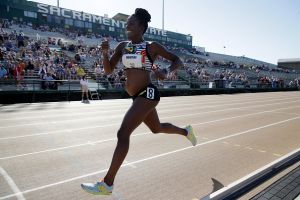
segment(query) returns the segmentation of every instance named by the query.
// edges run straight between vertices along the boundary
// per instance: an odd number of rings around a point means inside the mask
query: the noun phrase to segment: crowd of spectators
[[[291,73],[295,73],[294,71],[277,68],[271,68],[265,65],[260,66],[256,65],[248,66],[250,65],[240,65],[233,62],[221,62],[199,59],[201,58],[188,57],[184,59],[185,65],[185,70],[189,78],[193,79],[195,81],[205,84],[218,80],[223,80],[228,87],[230,87],[233,85],[240,85],[249,86],[249,84],[256,84],[262,88],[282,88],[287,86],[285,82],[284,78],[276,76],[276,73],[282,75]],[[292,81],[288,86],[300,86],[297,85],[299,78]],[[266,72],[270,75],[265,75]]]
[[[80,61],[84,59],[84,54],[78,46],[74,45],[65,46],[61,39],[58,39],[49,37],[46,39],[41,39],[38,34],[36,39],[26,37],[22,30],[18,31],[11,29],[11,31],[6,31],[1,27],[5,26],[0,22],[1,31],[0,29],[0,62],[1,68],[0,75],[0,79],[13,79],[16,81],[17,89],[24,89],[24,87],[21,83],[25,76],[28,77],[35,77],[45,81],[42,82],[42,88],[46,89],[49,88],[56,88],[51,86],[53,82],[50,85],[51,80],[61,80],[65,79],[78,80],[86,73],[80,65]],[[73,49],[81,57],[75,56],[74,58],[70,58],[63,53],[62,49]],[[8,28],[10,24],[6,24],[5,27]],[[54,82],[56,87],[58,82]]]
[[[126,77],[121,65],[110,75],[105,75],[102,64],[101,49],[98,44],[88,46],[84,43],[86,38],[93,38],[101,40],[105,35],[90,33],[85,34],[62,28],[55,28],[47,26],[31,26],[34,30],[56,32],[64,34],[68,38],[75,41],[69,44],[62,39],[53,37],[46,38],[37,33],[35,38],[30,38],[25,35],[21,29],[18,31],[11,29],[5,32],[4,28],[9,28],[14,22],[0,21],[0,80],[7,79],[14,79],[18,89],[23,89],[22,80],[26,77],[37,77],[43,80],[42,88],[57,88],[57,83],[63,84],[60,82],[53,82],[53,80],[79,80],[85,73],[90,72],[89,76],[97,81],[102,83],[104,87],[123,88]],[[245,85],[249,85],[251,80],[255,79],[260,86],[267,85],[273,88],[284,86],[284,80],[274,75],[267,76],[260,72],[292,73],[294,71],[277,68],[272,68],[266,65],[240,65],[233,62],[221,62],[206,60],[190,55],[186,49],[174,47],[166,46],[170,51],[177,52],[182,59],[185,65],[184,69],[188,77],[200,83],[206,84],[212,81],[219,80],[223,80],[229,87],[236,84]],[[160,63],[165,66],[169,65],[168,61],[159,57],[157,65],[160,67]],[[287,83],[290,87],[295,86],[299,86],[299,78]],[[180,78],[177,73],[173,73],[167,80],[179,80]],[[72,52],[73,57],[68,56],[63,52]],[[29,25],[18,24],[21,28]],[[255,72],[254,77],[247,72]],[[117,38],[109,38],[107,39],[117,41]],[[87,72],[83,69],[87,67]],[[112,48],[110,54],[114,51]],[[53,87],[51,83],[55,83]]]

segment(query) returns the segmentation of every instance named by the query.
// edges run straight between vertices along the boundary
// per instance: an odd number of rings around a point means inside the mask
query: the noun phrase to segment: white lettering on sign
[[[103,18],[103,24],[109,26],[111,25],[110,22],[108,18]]]
[[[99,16],[95,15],[88,14],[83,12],[76,11],[49,5],[38,3],[37,5],[39,14],[40,13],[47,14],[65,17],[66,18],[71,18],[75,20],[79,20],[86,21],[94,23],[102,24],[108,26],[125,29],[126,25],[126,22]],[[146,32],[147,34],[156,35],[167,37],[167,31],[160,29],[149,27]]]
[[[156,35],[156,29],[151,27],[149,28],[150,30],[150,34]]]
[[[39,7],[38,12],[48,14],[49,12],[48,7],[47,9],[48,5],[42,4],[37,4],[38,9]]]
[[[102,24],[102,17],[94,15],[92,15],[92,21],[93,23],[97,23]]]
[[[70,13],[71,11],[67,9],[63,9],[61,10],[61,14],[63,17],[70,18],[72,17],[70,16],[72,15],[68,14],[65,13],[68,12]]]
[[[73,11],[73,19],[77,20],[76,19],[82,20],[82,17],[81,19],[82,13],[81,12]]]
[[[92,20],[92,16],[90,15],[91,14],[83,13],[83,20],[85,21],[87,21],[91,22]]]
[[[120,21],[121,25],[121,28],[125,28],[126,26],[126,22],[122,21]]]
[[[55,12],[57,14],[55,15],[61,16],[60,9],[60,8],[52,6],[50,8],[50,13],[52,16]]]
[[[118,21],[114,19],[112,19],[112,26],[116,27],[120,27],[120,21]]]

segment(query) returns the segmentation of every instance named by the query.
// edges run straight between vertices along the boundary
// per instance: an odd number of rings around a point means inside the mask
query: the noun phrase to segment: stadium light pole
[[[57,0],[57,7],[59,7],[59,0]]]
[[[162,0],[162,29],[164,32],[164,0]]]

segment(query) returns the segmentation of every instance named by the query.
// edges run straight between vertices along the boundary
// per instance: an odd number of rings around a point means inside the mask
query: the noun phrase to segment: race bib
[[[154,99],[155,95],[155,89],[150,87],[147,87],[147,98],[150,99]]]

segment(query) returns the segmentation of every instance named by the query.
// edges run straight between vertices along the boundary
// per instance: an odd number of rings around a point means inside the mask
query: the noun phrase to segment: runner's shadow
[[[213,185],[213,191],[210,193],[213,193],[218,190],[224,187],[224,185],[220,182],[217,180],[213,178],[212,177]]]
[[[204,197],[198,199],[201,200],[207,200],[211,199],[209,197],[209,195],[219,190],[225,186],[219,181],[213,178],[211,178],[213,183],[213,187],[212,192],[208,195]]]

